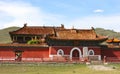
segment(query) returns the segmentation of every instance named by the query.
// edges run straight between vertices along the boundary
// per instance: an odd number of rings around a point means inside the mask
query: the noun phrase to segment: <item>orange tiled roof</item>
[[[13,31],[9,33],[12,34],[27,34],[34,35],[47,34],[54,34],[54,29],[62,29],[62,27],[43,27],[45,26],[41,27],[37,27],[31,26],[32,27],[24,25],[24,27],[19,29],[20,30]]]
[[[114,39],[109,39],[105,42],[111,43],[112,42],[120,42],[120,40],[116,38],[112,38]]]
[[[41,27],[31,27],[24,25],[24,27],[18,30],[11,32],[9,33],[12,34],[25,34],[36,35],[47,34],[51,34],[55,35],[49,38],[53,39],[66,40],[104,40],[108,38],[103,36],[98,36],[95,32],[93,28],[91,29],[65,29],[63,25],[60,26],[62,27],[43,27],[45,26]]]
[[[82,30],[74,29],[65,29],[63,30],[57,30],[56,33],[57,36],[55,37],[51,37],[52,39],[56,39],[67,40],[65,39],[70,40],[98,40],[107,39],[107,37],[103,36],[98,36],[93,29]]]

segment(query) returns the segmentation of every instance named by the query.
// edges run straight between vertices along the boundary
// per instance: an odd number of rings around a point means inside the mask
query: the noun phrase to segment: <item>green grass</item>
[[[117,69],[113,71],[97,71],[90,69],[84,64],[1,64],[0,67],[0,74],[120,74],[120,66],[119,68],[120,64],[118,67],[117,65]],[[115,64],[114,66],[116,66]]]

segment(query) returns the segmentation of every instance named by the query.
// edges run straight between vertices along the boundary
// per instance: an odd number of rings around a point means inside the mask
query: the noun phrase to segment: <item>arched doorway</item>
[[[79,60],[81,57],[81,51],[78,47],[74,47],[74,49],[73,47],[70,53],[70,59],[73,60]]]
[[[79,60],[79,51],[78,50],[74,50],[72,53],[72,60]]]

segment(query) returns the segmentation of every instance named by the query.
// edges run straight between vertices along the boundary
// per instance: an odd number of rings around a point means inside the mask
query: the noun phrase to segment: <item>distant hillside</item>
[[[9,34],[10,31],[13,31],[19,29],[19,27],[8,27],[10,28],[0,29],[0,43],[10,43],[11,41]]]
[[[19,27],[8,27],[10,28],[1,29],[0,32],[0,43],[11,43],[11,38],[10,40],[9,32],[12,31],[19,29]],[[110,30],[106,30],[102,28],[95,28],[96,33],[100,35],[107,36],[110,38],[114,38],[112,37],[119,38],[120,40],[120,33],[118,33],[114,31]]]
[[[108,30],[101,28],[96,28],[95,30],[97,34],[105,36],[108,36],[110,38],[116,38],[120,39],[120,33],[116,32],[112,30]]]

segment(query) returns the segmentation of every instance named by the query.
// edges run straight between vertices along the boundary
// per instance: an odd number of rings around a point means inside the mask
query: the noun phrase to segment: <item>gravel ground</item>
[[[114,70],[112,67],[110,67],[102,65],[89,65],[88,67],[94,70],[104,70],[102,71]]]

